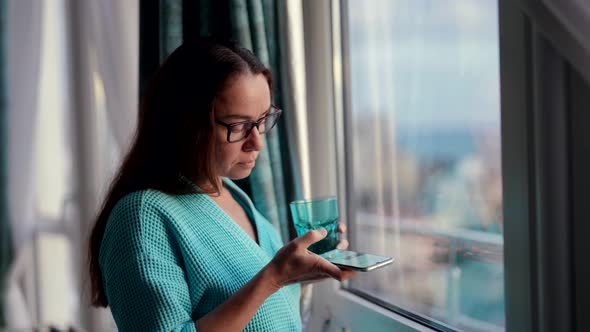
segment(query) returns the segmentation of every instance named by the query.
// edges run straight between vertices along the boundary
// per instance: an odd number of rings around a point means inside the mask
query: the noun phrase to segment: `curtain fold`
[[[19,274],[19,267],[30,267],[31,248],[30,239],[35,222],[34,209],[34,185],[33,181],[34,157],[34,134],[36,130],[40,74],[42,23],[43,3],[33,0],[0,0],[1,7],[0,11],[1,19],[0,38],[2,42],[0,66],[2,70],[1,82],[2,104],[0,108],[2,128],[0,132],[2,136],[0,143],[2,151],[2,183],[0,187],[3,192],[0,225],[0,251],[2,266],[1,278],[7,278],[2,281],[2,286],[6,293],[2,293],[0,299],[0,315],[5,315],[0,325],[10,328],[29,326],[35,319],[25,302],[33,300],[34,293],[33,276],[29,274]],[[8,263],[10,271],[5,270]]]
[[[62,78],[68,84],[67,95],[72,110],[67,114],[72,137],[67,143],[72,155],[72,174],[69,178],[73,198],[68,215],[64,216],[66,235],[71,242],[74,253],[73,258],[76,276],[81,276],[69,292],[82,304],[88,304],[86,250],[90,224],[94,219],[114,172],[131,140],[137,122],[138,88],[137,84],[138,68],[138,46],[139,0],[63,1],[66,18],[67,37],[68,76]],[[114,331],[114,322],[110,311],[84,305],[71,315],[90,331]]]
[[[281,86],[281,51],[276,39],[278,29],[277,8],[274,0],[236,0],[214,1],[209,0],[191,1],[174,0],[169,2],[154,2],[142,1],[140,5],[140,86],[144,85],[146,81],[154,72],[154,52],[163,52],[157,61],[162,61],[180,42],[180,34],[185,40],[198,35],[206,35],[233,38],[245,47],[253,51],[256,55],[273,73],[275,85],[273,93],[274,97],[273,101],[279,108],[286,108],[283,104],[289,98],[286,89]],[[265,148],[260,152],[256,167],[247,179],[237,182],[251,197],[255,205],[266,218],[278,228],[284,243],[295,237],[287,202],[300,197],[300,186],[294,161],[288,143],[288,129],[290,116],[285,116],[274,131],[267,133]],[[174,37],[171,45],[171,32]],[[285,109],[286,114],[291,110]]]
[[[43,323],[48,314],[47,306],[49,289],[38,284],[37,280],[44,280],[34,256],[33,237],[46,226],[56,230],[55,226],[39,223],[39,200],[35,201],[36,182],[34,174],[44,165],[38,161],[40,148],[47,152],[46,147],[34,141],[39,134],[39,117],[52,106],[44,101],[42,65],[45,69],[54,65],[46,48],[52,44],[61,49],[59,60],[72,66],[71,73],[80,72],[80,63],[88,64],[91,69],[83,68],[83,72],[97,70],[93,75],[86,76],[75,74],[76,78],[94,78],[89,84],[87,79],[75,80],[76,89],[70,90],[70,70],[60,70],[59,77],[51,78],[64,100],[64,107],[58,107],[66,118],[63,124],[73,124],[75,118],[69,107],[76,90],[78,98],[94,99],[83,106],[103,98],[105,105],[100,108],[101,120],[92,122],[92,127],[109,128],[109,137],[102,135],[96,149],[89,152],[99,157],[100,163],[87,162],[109,166],[110,159],[103,155],[111,152],[113,137],[117,147],[126,146],[135,125],[137,99],[128,95],[137,96],[137,61],[133,59],[137,54],[137,32],[131,33],[129,26],[136,28],[138,0],[106,0],[98,2],[18,0],[0,0],[0,12],[1,18],[0,39],[6,47],[0,48],[0,73],[8,73],[7,87],[3,75],[0,84],[0,93],[4,98],[8,92],[8,104],[0,102],[0,155],[9,158],[0,160],[1,181],[0,236],[0,279],[8,276],[8,292],[0,294],[4,307],[0,307],[1,325],[11,329],[27,329]],[[47,21],[43,22],[52,11],[67,16],[66,24],[61,17],[59,26],[72,27],[66,31],[57,30],[47,34]],[[65,282],[73,288],[54,304],[70,310],[69,304],[79,300],[77,284]],[[75,305],[82,313],[79,318],[76,310],[71,310],[73,323],[90,312],[88,307]],[[85,237],[75,232],[73,242],[76,252],[82,254],[80,248]],[[77,229],[86,226],[74,223],[64,215],[60,221],[69,229]],[[69,199],[64,204],[64,214],[67,206],[68,215],[76,215],[78,207]],[[66,188],[72,188],[79,179],[74,176],[67,177]],[[6,256],[11,259],[10,270],[6,275],[3,269]],[[83,53],[86,58],[71,62],[70,55]],[[70,31],[77,31],[81,37],[71,44]],[[61,280],[68,280],[70,271],[59,270]],[[14,257],[10,254],[10,230],[11,226]],[[84,23],[82,27],[71,22],[74,16]],[[95,182],[106,183],[105,179],[89,176]],[[92,107],[77,107],[90,113],[96,110]],[[102,113],[106,113],[107,124],[102,122]],[[90,330],[106,330],[101,327],[91,326]],[[66,143],[75,145],[76,139],[68,139]],[[78,191],[86,193],[97,188],[89,188]],[[92,50],[88,52],[75,52],[81,48]],[[68,151],[74,148],[68,145],[63,148]],[[83,211],[88,215],[95,211]],[[89,86],[93,91],[83,90]]]
[[[117,0],[102,0],[100,1],[91,1],[86,4],[89,12],[94,14],[89,15],[92,21],[89,25],[91,42],[97,54],[96,58],[99,75],[103,81],[105,109],[108,116],[108,121],[119,150],[128,146],[131,140],[136,124],[138,104],[137,100],[138,90],[136,78],[138,74],[138,67],[137,58],[138,48],[136,42],[138,37],[137,24],[137,15],[128,15],[138,10],[138,0],[121,1]]]
[[[6,28],[6,4],[4,0],[0,0],[0,300],[0,326],[5,326],[6,322],[4,302],[7,286],[7,276],[13,256],[12,237],[8,209],[8,161],[8,134],[7,98],[6,85],[6,65],[5,48],[6,38],[5,34]]]

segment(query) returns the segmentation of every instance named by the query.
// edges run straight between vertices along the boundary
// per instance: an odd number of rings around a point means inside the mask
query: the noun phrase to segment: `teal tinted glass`
[[[309,250],[315,253],[320,254],[326,252],[335,248],[338,242],[337,235],[337,224],[339,216],[338,211],[338,206],[336,197],[327,197],[323,198],[295,201],[290,203],[290,208],[294,223],[298,236],[302,236],[309,231],[323,228],[327,230],[328,234],[324,239],[310,246]]]

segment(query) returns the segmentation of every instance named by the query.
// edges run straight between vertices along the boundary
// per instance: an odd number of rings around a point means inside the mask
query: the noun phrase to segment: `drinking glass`
[[[320,254],[335,249],[338,243],[337,232],[337,225],[339,216],[338,209],[337,200],[335,196],[317,198],[294,201],[290,203],[290,208],[295,228],[299,237],[310,231],[325,228],[327,231],[327,236],[320,241],[311,245],[308,249],[316,254]]]

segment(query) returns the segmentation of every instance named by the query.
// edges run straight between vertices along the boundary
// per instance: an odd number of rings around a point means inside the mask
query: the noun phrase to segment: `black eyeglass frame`
[[[215,123],[225,126],[227,130],[227,134],[226,139],[228,143],[233,143],[241,141],[246,139],[251,133],[255,126],[259,130],[260,124],[264,122],[268,117],[272,116],[276,116],[276,120],[273,125],[269,128],[265,128],[264,132],[260,132],[260,134],[264,134],[273,128],[281,117],[283,110],[279,108],[274,105],[271,105],[271,109],[268,114],[259,119],[255,121],[249,121],[249,120],[231,123],[226,123],[222,121],[215,119]],[[242,138],[232,141],[230,138],[232,132],[232,128],[240,125],[250,125],[250,127]]]

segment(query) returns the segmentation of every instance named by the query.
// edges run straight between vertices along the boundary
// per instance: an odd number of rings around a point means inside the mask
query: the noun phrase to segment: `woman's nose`
[[[247,138],[243,148],[248,151],[249,151],[253,150],[258,151],[262,149],[264,144],[263,139],[263,135],[259,133],[258,128],[254,127]]]

